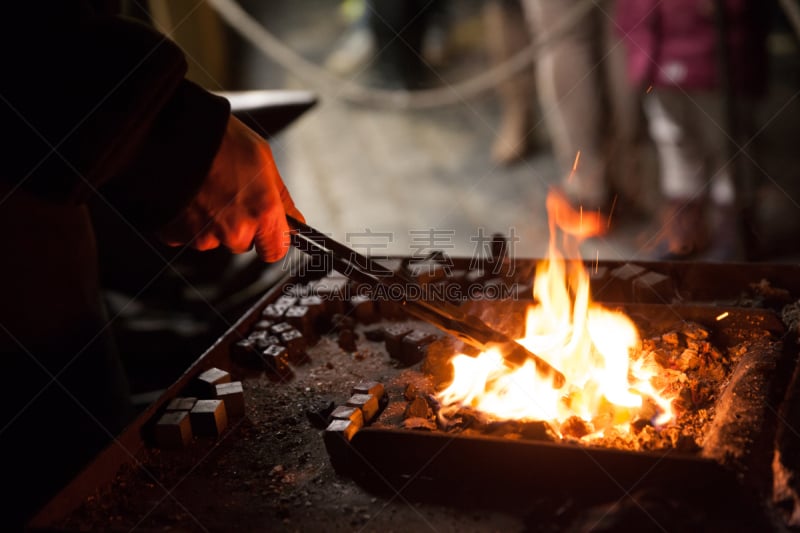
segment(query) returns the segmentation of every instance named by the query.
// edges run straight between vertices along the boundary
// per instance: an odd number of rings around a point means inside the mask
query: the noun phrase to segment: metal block
[[[412,327],[406,324],[395,324],[384,328],[384,339],[388,353],[392,357],[398,359],[402,358],[402,339],[412,331]]]
[[[196,403],[197,398],[193,397],[175,397],[167,404],[166,409],[167,412],[176,411],[190,411]]]
[[[364,423],[364,419],[362,411],[359,408],[350,406],[338,406],[330,415],[332,419],[350,420],[355,423],[358,428],[362,427]]]
[[[162,449],[179,449],[184,447],[192,440],[192,428],[188,411],[182,410],[176,411],[168,412],[161,416],[154,426],[154,435],[157,446]]]
[[[216,399],[210,400],[199,400],[190,412],[192,429],[195,434],[202,436],[210,436],[215,437],[220,435],[227,426],[228,421],[224,401]]]
[[[238,381],[220,384],[216,386],[216,397],[224,402],[227,415],[231,418],[238,418],[244,416],[245,412],[245,403],[242,383]]]
[[[262,352],[264,365],[265,369],[275,372],[278,376],[284,376],[290,373],[289,364],[289,356],[288,351],[284,346],[277,344],[268,347]]]
[[[361,381],[351,389],[351,394],[370,394],[376,397],[379,401],[385,396],[385,389],[383,384],[375,381]]]
[[[402,338],[401,344],[401,348],[398,359],[404,365],[409,366],[422,360],[427,355],[427,346],[436,340],[437,336],[423,331],[416,330],[409,333]]]
[[[294,329],[290,329],[280,334],[281,343],[286,347],[290,361],[295,364],[303,364],[309,361],[308,355],[306,353],[307,344],[305,339],[301,332]]]
[[[216,393],[216,385],[223,383],[231,382],[231,378],[229,373],[216,367],[212,367],[199,375],[196,380],[198,391],[203,398],[213,398]]]
[[[327,441],[327,435],[332,434],[338,435],[344,438],[345,440],[350,441],[352,438],[360,428],[358,425],[351,420],[337,419],[333,419],[325,431]]]
[[[346,403],[347,406],[360,408],[364,417],[366,423],[371,422],[378,412],[380,408],[380,406],[377,398],[370,394],[354,394]]]

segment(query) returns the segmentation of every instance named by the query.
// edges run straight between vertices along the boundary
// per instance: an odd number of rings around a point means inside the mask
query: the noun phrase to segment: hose
[[[779,3],[784,12],[798,39],[800,39],[800,8],[794,0],[779,0]]]
[[[549,30],[535,37],[529,45],[504,62],[469,79],[440,88],[411,91],[378,89],[368,87],[333,76],[328,71],[303,57],[284,44],[246,11],[234,0],[207,0],[211,6],[232,28],[257,49],[309,85],[315,91],[333,100],[341,100],[364,106],[398,110],[427,109],[447,106],[462,103],[496,87],[529,67],[547,47],[576,26],[595,6],[594,0],[581,0],[560,20]]]

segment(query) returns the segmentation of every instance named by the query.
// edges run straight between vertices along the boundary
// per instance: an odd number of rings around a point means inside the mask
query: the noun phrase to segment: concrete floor
[[[313,226],[353,245],[371,241],[373,254],[414,254],[437,248],[457,257],[475,254],[477,235],[498,232],[520,238],[513,251],[519,257],[542,257],[548,239],[544,200],[548,187],[560,178],[548,145],[542,144],[522,162],[508,168],[492,164],[488,153],[499,123],[499,105],[492,94],[433,110],[409,112],[353,105],[330,93],[321,94],[320,103],[272,143],[278,165],[297,204]],[[794,261],[800,249],[793,238],[800,227],[800,194],[795,149],[799,111],[796,49],[774,57],[776,81],[759,112],[759,164],[760,260]],[[303,10],[297,4],[241,2],[289,47],[320,65],[346,31],[347,25],[337,14],[335,1],[303,0]],[[651,216],[659,205],[651,151],[644,147],[640,156],[652,163],[643,166],[638,199],[622,198],[616,208],[619,213],[608,236],[583,243],[584,257],[607,259],[646,259],[646,244],[658,229]],[[480,37],[480,10],[474,2],[466,2],[457,15],[454,33],[462,40],[452,61],[435,70],[435,84],[443,87],[487,68]],[[237,55],[241,71],[239,88],[300,88],[317,90],[245,44]],[[377,76],[380,55],[349,76],[360,84],[388,84]],[[540,121],[530,135],[546,139],[545,127]],[[367,238],[364,232],[380,233]]]

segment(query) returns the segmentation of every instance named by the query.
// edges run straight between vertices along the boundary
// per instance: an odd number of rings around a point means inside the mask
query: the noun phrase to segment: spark
[[[716,321],[720,321],[728,317],[729,316],[729,312],[727,310],[716,317]]]
[[[646,94],[648,94],[652,91],[653,87],[651,84],[646,90]]]
[[[575,174],[576,173],[580,158],[580,150],[578,150],[572,168],[568,177],[567,180],[568,183],[571,183]]]
[[[599,250],[600,249],[596,250],[596,259],[595,264],[594,273],[597,274],[599,269]]]
[[[614,211],[618,196],[619,195],[614,195],[614,196],[611,207],[609,213],[607,223],[607,228],[610,228],[611,223],[611,219]]]

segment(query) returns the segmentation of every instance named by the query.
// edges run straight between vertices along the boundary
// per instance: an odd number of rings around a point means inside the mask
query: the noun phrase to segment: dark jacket
[[[180,49],[164,36],[139,23],[110,16],[97,15],[87,3],[76,0],[58,0],[46,2],[15,2],[4,8],[5,22],[0,38],[3,74],[0,78],[0,124],[4,138],[13,140],[3,150],[0,178],[13,187],[20,186],[53,202],[85,202],[98,190],[131,221],[143,229],[154,229],[171,219],[197,191],[218,148],[229,113],[229,104],[183,79],[188,66]]]
[[[98,14],[86,3],[75,0],[32,1],[22,0],[4,4],[3,29],[0,33],[0,127],[4,141],[0,166],[0,359],[8,377],[4,382],[4,400],[0,412],[0,470],[14,494],[2,519],[7,528],[15,530],[118,434],[130,413],[125,378],[108,336],[114,318],[105,316],[100,300],[94,230],[87,205],[90,199],[108,206],[141,232],[158,228],[178,213],[199,189],[219,146],[230,113],[227,101],[209,94],[184,79],[187,66],[179,47],[140,23]]]
[[[625,38],[628,55],[628,75],[631,83],[640,87],[654,86],[690,90],[721,90],[719,39],[713,0],[616,0],[616,21],[620,31]],[[754,95],[763,91],[766,75],[766,61],[765,40],[767,25],[766,3],[761,0],[726,0],[727,47],[732,86],[738,91]]]

